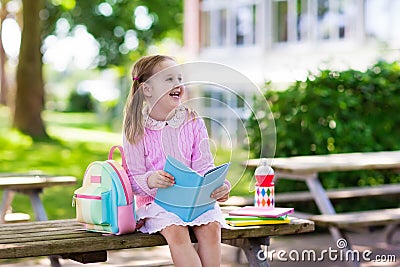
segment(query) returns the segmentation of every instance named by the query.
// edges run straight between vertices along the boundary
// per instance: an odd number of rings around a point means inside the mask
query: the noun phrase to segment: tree
[[[123,0],[115,1],[93,0],[64,0],[57,6],[50,1],[46,1],[46,8],[49,13],[48,19],[44,20],[44,26],[45,36],[53,33],[55,29],[56,21],[61,18],[66,19],[70,25],[70,31],[72,31],[76,25],[84,25],[89,33],[93,35],[100,45],[99,67],[103,68],[113,65],[120,65],[129,60],[134,60],[138,57],[146,53],[148,46],[166,37],[172,37],[178,40],[182,40],[183,10],[183,0]],[[126,42],[128,37],[133,34],[138,38],[138,44],[136,49],[128,51],[123,47]],[[146,12],[149,19],[153,20],[147,25],[139,24],[137,20],[139,16],[146,17]],[[137,9],[139,6],[144,8]]]
[[[76,25],[84,25],[99,43],[100,47],[98,65],[101,69],[113,65],[122,66],[128,61],[133,61],[146,52],[149,45],[169,35],[181,40],[182,24],[182,0],[154,0],[150,1],[138,0],[118,0],[114,1],[94,0],[60,0],[56,1],[44,0],[23,0],[23,26],[21,42],[21,48],[17,73],[17,87],[13,125],[20,130],[35,138],[42,138],[47,137],[45,126],[41,117],[45,101],[42,71],[41,51],[40,50],[41,44],[45,37],[53,33],[58,19],[63,18],[68,20],[71,32]],[[134,13],[139,6],[146,7],[139,10],[145,11],[152,22],[147,25],[138,25],[136,19],[139,14]],[[137,46],[130,50],[126,47],[128,35],[136,35],[138,42]],[[39,19],[39,13],[42,20]]]
[[[7,105],[8,95],[9,88],[7,80],[5,67],[7,62],[7,56],[4,49],[3,45],[2,36],[3,28],[2,24],[8,14],[6,7],[8,0],[1,0],[0,3],[0,24],[1,22],[0,29],[0,104]]]
[[[17,69],[17,85],[13,123],[13,126],[34,138],[48,138],[41,115],[44,105],[44,88],[42,70],[42,62],[40,49],[41,47],[41,27],[39,13],[44,5],[44,0],[23,0],[23,23],[19,59],[19,63]]]

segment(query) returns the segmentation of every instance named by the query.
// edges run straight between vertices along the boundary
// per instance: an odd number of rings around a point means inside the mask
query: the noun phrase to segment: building
[[[305,79],[310,71],[315,72],[320,68],[343,69],[353,68],[363,70],[381,58],[390,60],[397,57],[400,46],[400,18],[397,14],[400,10],[400,1],[392,0],[185,0],[184,33],[187,56],[192,60],[210,61],[224,64],[237,70],[261,88],[266,81],[272,82],[278,88],[284,88],[293,81]],[[214,115],[214,119],[229,127],[228,132],[236,132],[246,114],[243,103],[251,103],[253,93],[238,89],[237,100],[233,99],[229,92],[203,87],[200,93],[204,98],[215,98],[229,104],[231,109],[237,109],[241,117],[227,118],[226,106],[204,101],[205,114]],[[218,125],[210,125],[212,137],[217,140],[225,139],[219,135]],[[233,140],[239,143],[243,140]]]

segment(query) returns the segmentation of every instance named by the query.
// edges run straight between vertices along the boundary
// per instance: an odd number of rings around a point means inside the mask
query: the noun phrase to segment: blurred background
[[[203,99],[196,108],[217,122],[208,121],[208,130],[217,150],[216,164],[232,160],[236,165],[231,175],[236,182],[232,195],[251,195],[252,172],[243,172],[240,163],[249,157],[260,157],[267,150],[269,155],[286,156],[362,151],[400,150],[399,134],[400,78],[399,52],[400,44],[400,0],[185,0],[36,0],[0,0],[1,13],[0,44],[0,72],[1,76],[0,107],[0,173],[18,173],[38,170],[45,173],[76,176],[80,185],[84,170],[91,161],[104,159],[111,145],[121,143],[121,127],[123,106],[131,84],[130,70],[135,61],[143,55],[159,53],[174,56],[179,63],[195,61],[210,61],[226,65],[245,75],[261,90],[261,94],[244,88],[236,88],[237,94],[233,95],[209,85],[192,94]],[[75,210],[69,204],[75,187],[62,188],[48,188],[42,196],[50,219],[73,218]],[[400,182],[399,175],[370,172],[342,178],[332,174],[325,180],[329,189],[343,186],[394,183]],[[256,110],[265,100],[269,103],[276,125],[276,148],[264,148],[260,146],[263,131],[275,125],[264,125],[255,119],[249,108]],[[17,196],[13,209],[32,213],[24,196]],[[302,190],[305,186],[289,181],[280,186],[279,191]],[[229,144],[224,143],[226,131],[232,136]],[[227,108],[240,115],[231,116]],[[266,122],[271,113],[264,114]],[[224,125],[224,132],[218,125]]]

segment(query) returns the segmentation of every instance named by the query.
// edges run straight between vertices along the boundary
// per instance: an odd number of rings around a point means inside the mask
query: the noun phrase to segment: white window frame
[[[238,47],[254,47],[259,45],[260,24],[258,19],[260,16],[259,12],[261,0],[239,0],[234,1],[224,0],[207,0],[201,2],[200,8],[200,12],[209,12],[210,16],[210,25],[218,25],[218,27],[210,27],[210,31],[209,36],[204,36],[204,30],[201,30],[202,34],[202,48],[215,48]],[[244,44],[237,44],[236,36],[237,30],[236,19],[237,9],[250,6],[252,10],[255,5],[255,14],[253,24],[254,29],[251,35],[244,35]],[[226,35],[224,40],[222,40],[222,46],[220,43],[220,33],[219,29],[220,21],[220,11],[225,9],[226,15]],[[209,38],[209,46],[204,46],[204,38]]]

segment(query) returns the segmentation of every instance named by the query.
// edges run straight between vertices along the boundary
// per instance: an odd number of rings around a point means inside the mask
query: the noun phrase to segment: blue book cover
[[[173,186],[166,188],[159,188],[154,201],[165,209],[178,215],[183,221],[188,222],[192,221],[203,213],[213,208],[216,200],[210,197],[211,193],[217,188],[223,185],[225,179],[230,165],[230,162],[216,167],[206,172],[203,176],[171,156],[168,156],[163,170],[174,176],[175,180],[175,184]]]

